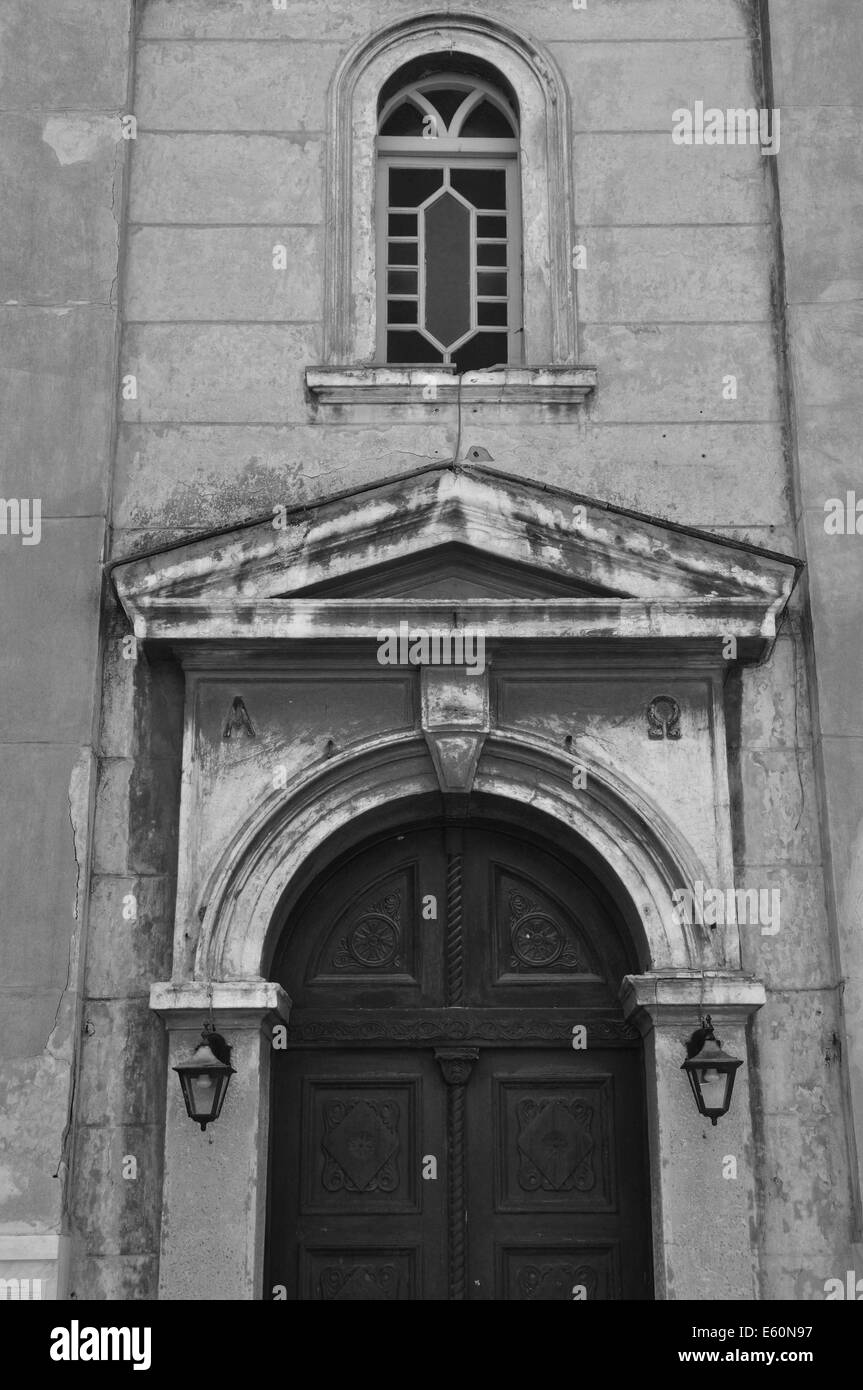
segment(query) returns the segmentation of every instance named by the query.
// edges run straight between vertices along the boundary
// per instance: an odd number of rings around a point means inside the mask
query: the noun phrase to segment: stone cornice
[[[361,366],[323,366],[307,366],[305,377],[307,390],[323,405],[396,404],[451,404],[516,405],[581,405],[597,386],[597,369],[589,366],[556,366],[510,367],[467,372],[460,377],[442,368],[425,367]]]
[[[694,1028],[709,1013],[718,1027],[722,1023],[742,1025],[766,1003],[765,986],[753,977],[740,972],[707,970],[703,972],[684,971],[648,973],[638,976],[625,976],[620,989],[620,997],[625,1017],[645,1035],[656,1026]]]

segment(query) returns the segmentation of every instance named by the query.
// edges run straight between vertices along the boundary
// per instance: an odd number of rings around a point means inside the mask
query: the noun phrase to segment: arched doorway
[[[594,874],[551,841],[498,822],[471,819],[462,823],[436,819],[364,840],[320,873],[288,914],[270,972],[294,1000],[286,1048],[274,1050],[266,1287],[282,1286],[291,1300],[590,1300],[651,1298],[650,1203],[641,1040],[624,1021],[617,997],[621,978],[639,967],[615,903]]]

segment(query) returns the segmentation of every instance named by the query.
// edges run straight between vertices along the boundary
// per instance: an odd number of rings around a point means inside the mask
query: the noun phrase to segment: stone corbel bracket
[[[176,981],[154,982],[150,990],[150,1008],[172,1029],[200,1029],[206,1018],[212,1016],[217,1025],[229,1030],[257,1027],[269,1032],[276,1024],[289,1022],[292,1000],[277,983],[262,979],[215,982],[211,985],[201,981]]]
[[[422,668],[421,691],[421,723],[442,792],[447,795],[468,796],[472,787],[482,748],[490,728],[489,671],[473,673],[464,667],[426,666]]]

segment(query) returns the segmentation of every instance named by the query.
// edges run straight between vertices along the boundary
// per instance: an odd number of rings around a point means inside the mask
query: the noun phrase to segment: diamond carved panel
[[[595,1185],[596,1177],[592,1161],[595,1143],[590,1130],[595,1116],[593,1107],[581,1100],[569,1101],[561,1096],[538,1102],[528,1100],[520,1102],[517,1108],[519,1131],[517,1143],[521,1156],[518,1178],[521,1187],[531,1192],[540,1187],[554,1191],[568,1190],[574,1187],[580,1192],[590,1191]]]
[[[394,1102],[370,1102],[364,1099],[339,1101],[323,1107],[325,1131],[322,1146],[325,1157],[322,1182],[327,1191],[395,1191],[399,1181],[397,1160],[399,1108]]]
[[[572,1086],[538,1077],[515,1080],[495,1077],[495,1129],[497,1148],[496,1203],[498,1211],[531,1212],[546,1209],[558,1211],[613,1211],[616,1205],[613,1154],[613,1101],[611,1076],[582,1079]]]
[[[307,1212],[341,1212],[353,1215],[391,1211],[418,1211],[417,1117],[420,1100],[418,1077],[388,1083],[372,1080],[367,1084],[309,1081],[305,1087],[303,1134],[303,1210]]]

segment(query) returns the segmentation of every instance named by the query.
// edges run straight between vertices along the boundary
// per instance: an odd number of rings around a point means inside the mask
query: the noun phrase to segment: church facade
[[[862,1264],[860,1195],[863,1101],[863,742],[856,621],[863,570],[858,396],[860,251],[851,226],[859,180],[859,18],[848,0],[783,0],[574,0],[449,4],[331,0],[70,0],[13,6],[3,20],[18,223],[7,256],[2,386],[12,427],[1,542],[7,585],[2,1081],[0,1275],[19,1296],[104,1299],[467,1300],[820,1299]],[[187,1103],[179,1080],[203,1033],[232,1067],[217,1118],[207,1119],[212,1074]],[[710,1055],[697,1084],[683,1063]]]

